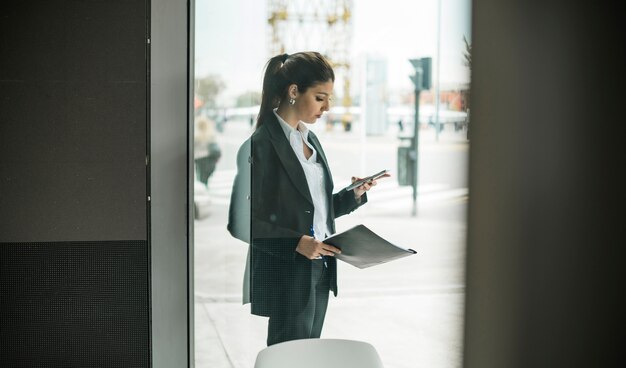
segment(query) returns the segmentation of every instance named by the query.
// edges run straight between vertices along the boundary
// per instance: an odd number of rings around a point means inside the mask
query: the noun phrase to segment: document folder
[[[417,252],[411,249],[407,249],[394,245],[378,235],[363,225],[358,225],[346,231],[333,235],[325,239],[323,242],[334,246],[341,249],[341,254],[336,254],[335,258],[341,260],[359,268],[365,268],[388,262],[393,260],[415,254]]]

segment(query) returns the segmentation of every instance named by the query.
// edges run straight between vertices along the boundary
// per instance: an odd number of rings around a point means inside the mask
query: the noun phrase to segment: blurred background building
[[[423,2],[391,0],[384,7],[374,1],[321,0],[303,1],[268,0],[264,2],[241,0],[225,3],[200,0],[196,2],[196,82],[213,86],[215,92],[209,101],[202,108],[203,113],[214,116],[219,126],[222,119],[243,116],[254,119],[259,102],[263,67],[270,56],[285,52],[290,53],[307,50],[319,51],[328,57],[335,67],[336,75],[334,104],[326,122],[329,129],[337,124],[347,131],[360,123],[366,85],[373,86],[367,70],[368,58],[386,58],[385,66],[376,66],[378,76],[383,76],[382,68],[386,68],[386,79],[377,79],[380,90],[385,90],[382,103],[387,106],[386,120],[393,123],[379,123],[396,129],[400,120],[410,129],[413,104],[413,89],[408,78],[411,68],[408,59],[418,57],[433,57],[433,90],[422,92],[420,123],[434,126],[440,122],[440,129],[454,125],[457,130],[467,126],[467,106],[465,102],[469,85],[469,66],[465,58],[471,44],[470,23],[470,0],[435,0]]]
[[[339,119],[347,131],[351,128],[352,118],[350,112],[353,102],[351,87],[352,74],[351,69],[351,55],[353,24],[353,0],[268,0],[268,58],[278,54],[310,50],[318,51],[329,58],[336,74],[336,99],[339,105],[345,108]]]

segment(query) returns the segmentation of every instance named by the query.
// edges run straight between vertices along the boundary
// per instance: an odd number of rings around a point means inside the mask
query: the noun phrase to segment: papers
[[[342,250],[341,254],[335,255],[335,258],[341,260],[361,269],[384,263],[397,259],[416,254],[416,251],[397,246],[389,242],[372,231],[363,225],[358,225],[348,230],[334,235],[325,239],[323,242],[334,246]]]

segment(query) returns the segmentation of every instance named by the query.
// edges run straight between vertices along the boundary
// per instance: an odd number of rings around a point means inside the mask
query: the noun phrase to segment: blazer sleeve
[[[364,193],[361,197],[359,203],[355,198],[353,190],[347,191],[343,189],[339,192],[334,194],[332,199],[333,201],[334,214],[335,218],[348,214],[352,212],[361,206],[367,203],[367,193]]]

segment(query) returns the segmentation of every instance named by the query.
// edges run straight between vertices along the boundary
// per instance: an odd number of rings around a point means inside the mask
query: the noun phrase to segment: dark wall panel
[[[143,241],[125,242],[4,243],[0,243],[0,352],[0,367],[149,367],[149,332],[147,243]]]
[[[624,171],[626,167],[624,109],[626,50],[623,34],[625,14],[621,3],[599,1],[575,2],[560,0],[525,1],[511,0],[473,0],[470,156],[470,190],[467,261],[467,285],[464,368],[501,368],[626,367],[623,345],[623,281],[625,232]]]
[[[3,2],[0,8],[0,159],[0,241],[41,241],[147,239],[146,213],[147,83],[146,40],[147,18],[145,1],[30,1],[26,2]]]
[[[146,0],[102,1],[49,0],[45,1],[2,1],[0,7],[0,367],[149,367],[151,363],[150,334],[150,245],[148,241],[148,169],[146,157],[148,144],[148,63],[147,56],[148,4]]]

